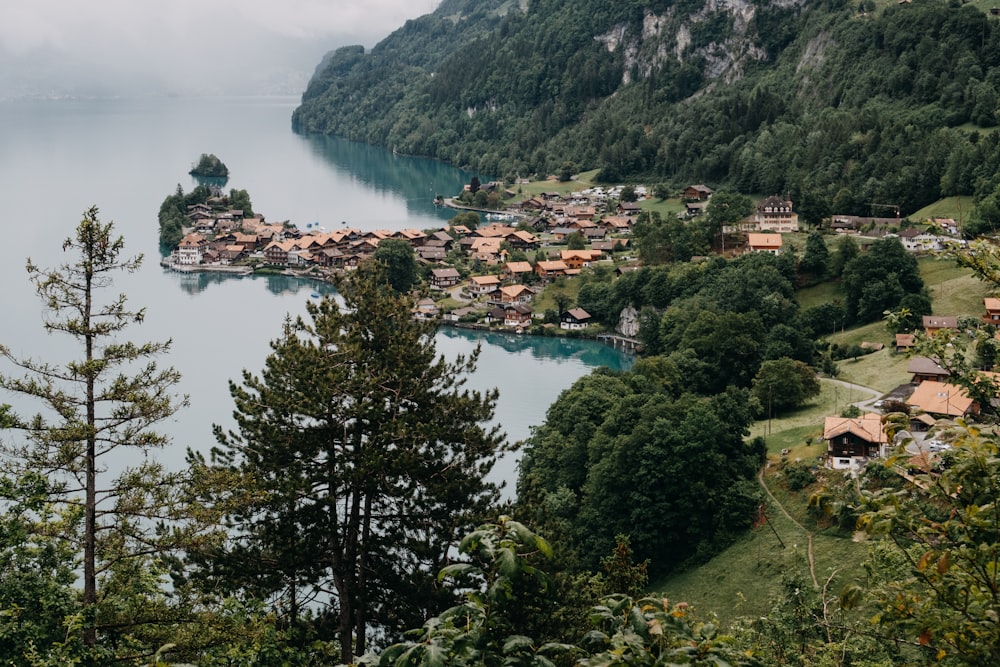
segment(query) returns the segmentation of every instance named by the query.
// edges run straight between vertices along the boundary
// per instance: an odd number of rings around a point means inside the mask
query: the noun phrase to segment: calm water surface
[[[160,203],[180,184],[188,191],[195,185],[186,172],[201,153],[216,153],[231,169],[227,188],[248,189],[255,210],[273,221],[289,220],[303,227],[315,221],[330,229],[345,225],[365,229],[438,228],[451,214],[432,205],[434,195],[457,192],[472,175],[438,162],[394,156],[390,151],[324,137],[302,137],[291,133],[289,120],[296,98],[135,99],[0,103],[0,195],[4,241],[0,245],[0,275],[4,288],[0,340],[18,354],[58,362],[78,353],[66,340],[42,333],[42,310],[24,271],[26,257],[46,268],[64,260],[59,246],[91,205],[99,205],[102,221],[114,220],[130,254],[144,254],[147,260],[139,273],[118,279],[116,289],[126,293],[133,305],[147,307],[146,322],[128,333],[131,340],[173,339],[172,351],[165,360],[184,375],[179,391],[189,395],[192,404],[164,426],[174,443],[159,455],[168,465],[180,466],[186,449],[206,450],[212,445],[211,424],[230,425],[232,405],[226,385],[244,370],[258,371],[285,317],[300,314],[315,285],[278,277],[241,279],[167,273],[158,266],[157,213]],[[496,419],[512,441],[524,439],[562,390],[595,367],[627,368],[631,358],[591,341],[570,341],[497,334],[481,336],[445,328],[436,337],[439,352],[450,357],[483,345],[478,370],[469,385],[501,390]],[[516,461],[512,456],[499,465],[496,479],[514,480]]]

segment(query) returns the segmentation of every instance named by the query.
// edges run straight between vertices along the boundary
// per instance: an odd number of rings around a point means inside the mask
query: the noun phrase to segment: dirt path
[[[758,480],[770,500],[782,513],[791,522],[806,534],[807,538],[807,556],[809,565],[810,575],[815,588],[819,589],[819,584],[816,576],[813,547],[813,534],[795,519],[791,515],[783,506],[772,493],[764,480],[764,467],[759,470]]]

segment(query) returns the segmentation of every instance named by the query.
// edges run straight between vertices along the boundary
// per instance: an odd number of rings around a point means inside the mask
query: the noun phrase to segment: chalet
[[[596,210],[594,206],[590,205],[567,206],[564,212],[567,218],[569,218],[580,221],[589,221],[596,216]]]
[[[591,242],[605,238],[607,234],[607,228],[600,226],[594,226],[581,229],[581,232],[587,240]]]
[[[457,285],[461,280],[461,275],[455,268],[446,268],[434,269],[431,271],[430,282],[432,288],[445,289]]]
[[[342,266],[345,254],[338,248],[324,248],[313,254],[317,264],[324,267],[333,268],[338,268]]]
[[[638,215],[641,211],[639,204],[635,202],[619,202],[616,210],[619,215],[632,216]]]
[[[686,199],[702,201],[710,198],[714,192],[714,190],[703,184],[689,185],[683,192],[683,198]]]
[[[513,284],[515,285],[504,286],[499,288],[499,300],[501,304],[525,304],[530,302],[534,296],[534,292],[526,286],[521,284]]]
[[[540,261],[536,263],[535,270],[536,274],[542,278],[552,278],[565,275],[569,267],[561,260],[553,261]]]
[[[901,243],[906,250],[910,252],[934,252],[939,251],[944,247],[937,235],[911,227],[903,230],[897,233]]]
[[[611,239],[596,240],[592,242],[591,246],[592,250],[599,250],[604,254],[609,255],[615,251],[616,246],[622,249],[628,248],[629,244],[629,239],[609,238]]]
[[[587,250],[562,250],[560,253],[560,258],[566,265],[569,269],[578,269],[590,266],[592,262],[600,259],[602,254],[601,251]]]
[[[475,234],[481,237],[490,238],[506,238],[516,232],[517,230],[509,225],[495,223],[480,227],[475,232]]]
[[[701,201],[697,201],[695,202],[687,202],[685,205],[685,215],[689,218],[698,217],[706,212],[707,202]]]
[[[899,333],[895,335],[895,346],[896,352],[905,352],[914,346],[915,342],[915,336],[912,334],[907,334]]]
[[[508,327],[521,328],[525,328],[531,326],[532,316],[532,309],[526,305],[520,304],[510,304],[503,307],[504,315],[504,325]]]
[[[768,233],[749,233],[748,237],[747,252],[763,252],[776,255],[781,253],[783,241],[780,234]]]
[[[525,210],[541,211],[546,210],[547,206],[546,202],[544,200],[537,198],[530,198],[521,202],[520,207]]]
[[[575,308],[564,312],[560,318],[560,328],[567,330],[576,330],[585,329],[592,320],[591,315],[581,308]]]
[[[413,310],[413,318],[422,321],[432,321],[438,319],[440,314],[440,310],[432,299],[428,298],[423,298],[416,303]]]
[[[514,249],[521,250],[531,250],[539,247],[539,240],[534,234],[522,230],[518,230],[507,236],[506,239]]]
[[[246,256],[246,249],[241,245],[225,245],[219,253],[220,259],[223,263],[233,263]]]
[[[425,245],[416,248],[415,251],[419,259],[429,263],[440,263],[445,261],[447,257],[447,253],[444,248]]]
[[[906,402],[914,409],[938,417],[950,418],[963,417],[978,414],[979,406],[967,393],[963,387],[938,381],[926,380],[919,385]]]
[[[470,295],[474,297],[483,296],[487,296],[498,289],[500,286],[500,278],[495,275],[487,275],[483,276],[472,276],[470,279],[470,284],[466,286],[465,291]]]
[[[825,417],[823,438],[827,443],[828,465],[834,469],[856,469],[868,459],[884,456],[888,453],[888,439],[883,427],[880,414],[868,413],[857,418],[839,417]]]
[[[916,385],[926,381],[930,381],[945,382],[950,375],[950,372],[942,367],[933,359],[926,357],[914,357],[909,361],[907,372],[912,375],[911,383]]]
[[[551,231],[553,239],[556,243],[564,242],[569,235],[575,233],[579,233],[579,230],[569,227],[557,227]]]
[[[444,230],[440,230],[431,234],[425,244],[426,245],[440,245],[446,249],[451,248],[455,241],[453,237]]]
[[[405,229],[396,233],[393,237],[407,241],[412,247],[416,247],[422,244],[427,237],[428,236],[421,231],[416,229]]]
[[[447,312],[442,315],[442,319],[451,322],[458,322],[467,317],[478,316],[479,310],[470,306],[466,306]]]
[[[534,270],[530,263],[526,261],[505,262],[501,272],[501,278],[505,281],[519,281],[525,276],[531,274]]]
[[[982,317],[983,323],[992,324],[995,326],[1000,326],[1000,298],[984,298],[984,305],[986,312]]]
[[[943,316],[925,315],[922,319],[925,334],[929,337],[944,329],[953,330],[957,331],[958,328],[957,317],[953,316]]]
[[[609,232],[614,233],[625,234],[631,232],[634,221],[627,216],[610,216],[603,218],[599,223],[606,228]]]
[[[764,232],[773,232],[784,233],[795,232],[799,231],[798,220],[798,214],[793,211],[792,202],[777,196],[770,196],[758,203],[755,212],[742,222],[746,227]]]
[[[290,253],[298,249],[297,241],[292,240],[286,241],[273,241],[264,248],[264,253],[266,261],[271,264],[280,265],[285,265],[289,264],[289,257]]]

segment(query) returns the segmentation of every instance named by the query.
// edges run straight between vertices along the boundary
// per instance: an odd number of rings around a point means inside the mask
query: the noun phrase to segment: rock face
[[[639,313],[634,307],[629,306],[621,311],[619,322],[615,330],[623,336],[633,338],[637,336],[639,332]]]

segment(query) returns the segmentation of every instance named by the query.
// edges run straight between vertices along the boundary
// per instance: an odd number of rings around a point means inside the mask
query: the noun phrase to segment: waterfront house
[[[560,328],[567,330],[577,330],[584,329],[589,325],[592,320],[591,315],[581,308],[574,308],[562,313],[560,320]]]
[[[193,265],[202,263],[204,254],[209,245],[207,240],[201,235],[197,233],[192,233],[187,235],[183,238],[178,246],[177,253],[177,258],[178,264],[185,265]]]
[[[526,305],[520,304],[509,304],[503,307],[504,313],[504,325],[508,327],[521,328],[526,328],[531,325],[532,317],[532,309]]]
[[[264,248],[264,253],[266,261],[270,264],[281,265],[285,265],[289,264],[289,254],[298,249],[298,241],[294,240],[288,240],[286,241],[273,241]]]
[[[414,305],[413,315],[414,319],[425,321],[432,321],[438,319],[440,314],[440,310],[432,299],[428,298],[422,298]]]
[[[830,468],[843,470],[857,469],[868,459],[888,455],[888,438],[885,432],[880,415],[876,413],[867,413],[857,418],[839,417],[825,417],[823,439],[827,442],[827,461]]]

